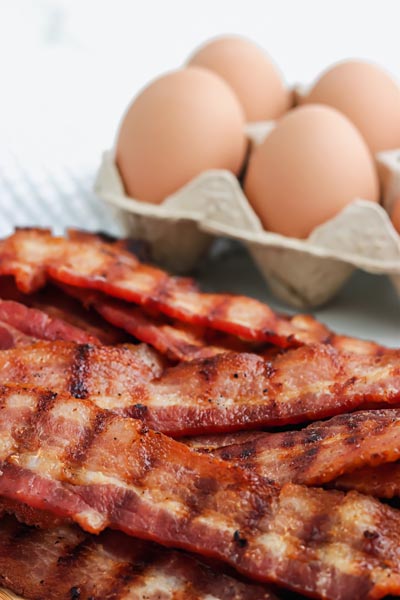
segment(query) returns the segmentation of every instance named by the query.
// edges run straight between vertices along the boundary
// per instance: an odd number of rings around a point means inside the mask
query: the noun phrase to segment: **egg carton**
[[[115,163],[113,150],[104,153],[95,184],[96,193],[112,207],[126,236],[144,239],[149,243],[154,260],[175,272],[184,273],[190,271],[207,251],[215,237],[222,236],[238,240],[247,247],[273,292],[284,301],[298,308],[305,308],[323,304],[333,297],[356,268],[372,273],[389,275],[400,295],[400,236],[393,227],[388,215],[391,205],[400,194],[400,151],[381,152],[377,157],[378,170],[384,189],[384,207],[366,200],[356,199],[333,218],[314,229],[307,239],[296,239],[266,231],[246,198],[238,180],[232,173],[224,170],[212,170],[204,172],[158,205],[147,203],[127,197],[122,181]],[[261,143],[274,123],[253,123],[248,126],[247,134],[252,144]]]

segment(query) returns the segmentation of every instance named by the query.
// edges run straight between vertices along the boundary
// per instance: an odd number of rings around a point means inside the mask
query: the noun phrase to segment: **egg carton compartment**
[[[149,243],[154,260],[171,270],[181,273],[189,272],[209,248],[215,237],[222,236],[238,240],[247,247],[263,275],[276,295],[296,307],[305,308],[323,304],[333,297],[357,267],[371,273],[389,275],[400,295],[400,236],[393,227],[387,212],[400,192],[400,151],[394,150],[377,154],[378,171],[383,185],[384,207],[362,199],[356,199],[333,218],[314,229],[307,239],[296,239],[266,231],[245,196],[237,178],[230,172],[222,170],[211,170],[203,173],[158,205],[151,204],[127,197],[112,152],[105,152],[95,183],[95,191],[108,204],[112,206],[125,234],[130,237],[145,239]],[[248,126],[248,135],[251,143],[261,143],[274,123],[254,123]]]

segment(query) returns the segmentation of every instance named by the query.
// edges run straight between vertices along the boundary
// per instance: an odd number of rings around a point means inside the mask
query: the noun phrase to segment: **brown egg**
[[[317,226],[335,215],[357,197],[377,202],[379,197],[378,179],[372,157],[361,135],[349,120],[336,110],[322,105],[311,105],[294,109],[282,118],[260,146],[256,147],[250,156],[244,189],[247,197],[267,230],[293,237],[304,238]]]
[[[277,69],[266,54],[256,45],[252,42],[239,37],[221,37],[207,43],[194,53],[188,64],[207,68],[221,76],[234,90],[244,109],[247,121],[255,121],[275,119],[284,113],[290,107],[290,95]]]
[[[373,153],[384,150],[400,147],[400,89],[396,82],[382,69],[376,65],[361,61],[354,60],[340,63],[330,68],[318,79],[302,102],[327,104],[339,110],[349,118],[359,129]]]
[[[244,161],[247,144],[244,132],[244,116],[241,106],[232,90],[221,78],[207,70],[193,67],[176,71],[160,77],[143,90],[130,106],[122,121],[116,145],[116,162],[123,180],[126,192],[134,198],[153,203],[159,203],[201,173],[210,169],[226,169],[238,174]]]
[[[400,235],[400,196],[395,203],[392,212],[391,217],[394,227],[399,233]]]

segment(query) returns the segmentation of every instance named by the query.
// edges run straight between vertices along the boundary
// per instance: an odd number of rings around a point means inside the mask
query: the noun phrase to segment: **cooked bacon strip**
[[[109,323],[126,331],[141,341],[149,344],[172,360],[185,362],[213,356],[229,351],[256,353],[264,357],[271,358],[280,351],[279,347],[247,341],[204,327],[184,323],[159,315],[155,316],[145,311],[141,308],[121,300],[110,298],[100,292],[91,292],[70,286],[64,286],[67,292],[76,297],[80,297],[87,305],[91,306]],[[387,349],[374,342],[355,339],[350,337],[332,334],[324,342],[343,352],[369,356],[378,356],[384,353]],[[296,317],[291,320],[295,321]]]
[[[164,371],[163,361],[157,353],[146,345],[109,347],[105,346],[79,345],[66,342],[39,342],[32,347],[11,349],[0,353],[0,383],[15,382],[51,388],[57,392],[62,391],[79,398],[89,397],[101,407],[116,410],[135,404],[135,389],[140,389],[143,383],[158,379]]]
[[[141,307],[119,300],[108,297],[102,293],[64,285],[60,288],[73,297],[78,299],[87,307],[93,307],[107,322],[126,331],[141,341],[149,344],[173,361],[187,362],[192,360],[206,358],[230,351],[243,352],[241,351],[253,352],[260,346],[250,342],[245,342],[235,337],[203,327],[180,322],[169,318],[164,315],[152,314]]]
[[[25,334],[6,323],[0,321],[0,350],[4,350],[16,347],[20,347],[30,345],[38,340],[34,338]]]
[[[254,344],[242,342],[235,337],[226,335],[201,327],[175,322],[167,317],[150,315],[140,307],[110,298],[101,293],[65,285],[57,288],[48,286],[42,291],[32,295],[22,294],[15,286],[10,278],[0,277],[0,297],[9,300],[16,300],[30,307],[38,308],[51,316],[55,316],[93,333],[105,344],[120,343],[124,340],[123,331],[128,332],[142,342],[148,343],[174,361],[187,361],[199,358],[204,358],[228,351],[252,351]],[[4,337],[3,348],[32,343],[36,339],[27,337],[14,344],[10,343],[10,334],[0,330],[0,347]],[[105,319],[101,326],[99,315],[97,323],[92,316],[97,314],[87,309],[92,306]]]
[[[134,598],[138,600],[174,600],[178,598],[192,600],[277,600],[277,596],[263,587],[241,582],[214,569],[185,554],[163,549],[154,544],[130,538],[122,533],[107,531],[96,537],[85,533],[77,527],[66,525],[44,531],[22,525],[10,516],[0,520],[0,582],[28,600],[43,598],[47,600],[74,600],[90,598],[94,600],[126,600]]]
[[[0,353],[0,383],[18,382],[48,387],[56,391],[66,391],[77,397],[88,398],[101,407],[140,419],[151,428],[176,437],[190,435],[277,426],[293,423],[301,423],[359,409],[400,404],[400,352],[392,351],[378,357],[346,355],[328,346],[306,347],[288,351],[269,362],[253,354],[237,353],[222,354],[211,358],[180,365],[164,370],[158,355],[153,355],[152,361],[158,364],[156,374],[149,370],[142,377],[143,361],[134,357],[129,349],[69,344],[63,342],[47,343],[43,342],[31,348],[15,349]]]
[[[3,337],[0,333],[0,343],[0,347],[4,348],[23,345],[39,339],[44,340],[59,340],[74,341],[80,343],[100,344],[100,340],[87,332],[72,325],[56,317],[51,317],[44,312],[37,309],[27,307],[19,302],[0,300],[0,328],[7,329],[10,333],[15,332],[10,341],[10,345],[1,342]]]
[[[34,228],[17,229],[14,234],[4,240],[0,241],[0,275],[14,276],[19,290],[29,294],[42,288],[48,278],[50,268],[57,269],[58,265],[65,259],[66,263],[70,260],[74,264],[79,262],[79,255],[86,271],[91,266],[93,276],[97,275],[98,279],[104,279],[106,272],[110,275],[118,276],[118,271],[132,273],[136,271],[136,278],[143,280],[138,282],[138,296],[142,296],[146,289],[146,279],[150,286],[158,278],[160,284],[170,279],[171,287],[189,292],[197,292],[197,287],[192,279],[179,277],[171,277],[163,271],[149,265],[142,265],[135,255],[124,249],[124,244],[112,244],[104,242],[99,236],[82,232],[70,231],[70,239],[53,236],[50,230]],[[92,289],[91,285],[82,287]]]
[[[109,297],[101,292],[60,284],[62,290],[73,297],[79,300],[87,307],[92,307],[110,323],[125,330],[140,340],[151,345],[174,361],[189,361],[213,356],[227,351],[248,352],[254,352],[266,358],[272,358],[282,351],[279,347],[246,341],[231,335],[218,332],[209,328],[180,322],[159,314],[152,314],[144,309],[127,302]],[[379,356],[388,350],[374,342],[356,339],[332,333],[325,341],[340,351],[362,355]],[[292,316],[291,322],[303,329],[307,329],[313,322],[312,318],[306,315]]]
[[[88,402],[40,390],[25,389],[18,386],[3,386],[0,392],[1,407],[0,421],[1,461],[0,495],[72,519],[90,533],[98,533],[108,526],[134,536],[185,549],[227,562],[249,577],[266,582],[272,582],[310,596],[338,600],[358,600],[400,593],[400,513],[375,500],[352,492],[348,494],[288,484],[281,489],[252,474],[230,464],[192,451],[180,443],[142,427],[140,422],[100,410]]]
[[[218,436],[211,440],[205,439],[201,448],[201,439],[188,440],[188,445],[199,451],[210,452],[215,456],[225,460],[233,461],[280,485],[289,482],[310,485],[320,485],[331,481],[345,473],[350,473],[361,467],[380,465],[398,460],[400,456],[400,409],[388,409],[340,415],[324,422],[314,423],[299,431],[290,431],[279,433],[263,433],[247,434],[247,438],[242,433],[236,434],[238,439],[235,444],[234,435],[222,437],[220,449],[216,447]],[[348,489],[364,490],[352,487],[353,475],[347,475]]]
[[[379,498],[391,499],[400,497],[400,462],[394,462],[377,466],[365,467],[356,470],[350,474],[345,474],[333,481],[334,487],[341,490],[354,489],[366,494],[372,495]]]
[[[387,348],[375,342],[368,340],[354,338],[347,336],[332,333],[326,343],[331,345],[338,350],[343,352],[366,356],[379,356],[383,354],[387,351]]]
[[[204,331],[197,326],[192,326],[182,323],[175,323],[171,324],[164,318],[157,317],[153,318],[139,307],[118,305],[118,301],[108,300],[101,302],[96,302],[93,306],[108,322],[127,331],[141,341],[151,345],[172,360],[186,362],[196,359],[207,358],[234,349],[234,342],[231,347],[222,345],[218,346],[207,343]]]
[[[12,277],[0,277],[0,298],[4,300],[11,300],[17,302],[31,308],[37,309],[52,318],[60,319],[65,322],[85,332],[94,339],[98,340],[104,344],[112,344],[128,342],[132,339],[123,331],[114,327],[99,316],[95,311],[87,309],[78,301],[57,287],[50,285],[33,294],[24,294],[18,290]]]
[[[90,293],[85,297],[88,305],[93,307],[107,322],[126,331],[141,341],[149,344],[172,360],[185,362],[213,356],[229,351],[244,352],[253,352],[265,357],[271,358],[279,352],[278,347],[246,341],[227,334],[220,334],[208,328],[181,323],[160,315],[154,316],[146,312],[141,308],[123,301],[110,298],[99,292]],[[387,350],[376,343],[333,334],[325,341],[335,348],[346,353],[350,352],[359,355],[379,356]],[[83,298],[87,291],[69,286],[64,286],[67,291],[76,297]]]
[[[143,264],[133,255],[117,247],[86,236],[68,240],[64,238],[52,236],[47,230],[20,230],[0,243],[0,274],[15,276],[18,287],[25,292],[31,292],[43,286],[49,276],[58,282],[88,289],[95,289],[118,298],[153,308],[175,319],[224,331],[251,341],[268,342],[284,347],[325,340],[329,335],[327,328],[311,318],[294,321],[278,316],[266,305],[254,299],[239,296],[199,293],[191,282],[170,276],[162,270]]]
[[[143,264],[131,253],[123,249],[123,245],[107,244],[95,235],[70,232],[71,239],[55,237],[47,230],[26,229],[20,230],[0,243],[0,274],[14,276],[20,291],[31,292],[43,286],[50,275],[57,282],[81,288],[101,291],[111,296],[154,309],[176,320],[222,331],[248,341],[260,343],[272,343],[281,347],[290,347],[321,342],[350,347],[363,354],[377,354],[385,350],[375,343],[333,335],[326,327],[308,315],[299,315],[290,318],[277,315],[265,304],[250,298],[225,294],[208,294],[199,292],[192,280],[172,277],[162,270]]]
[[[298,314],[290,317],[288,316],[276,315],[278,319],[289,321],[293,329],[299,332],[297,336],[302,337],[301,344],[308,343],[325,342],[344,352],[373,356],[378,356],[386,351],[385,347],[373,341],[355,338],[330,332],[326,326],[318,322],[309,314]],[[254,352],[254,342],[253,337],[239,336],[238,342],[234,342],[235,333],[219,340],[219,345],[223,352],[227,349],[238,351]],[[77,241],[85,240],[92,243],[94,236],[83,231],[69,230],[70,239]],[[200,292],[195,282],[191,279],[179,278],[179,288],[192,292]],[[122,249],[136,252],[136,247],[127,240],[121,240],[113,244]],[[206,345],[210,345],[210,339],[212,340],[212,332],[205,328],[204,338]],[[271,352],[271,347],[261,351],[269,356]],[[197,358],[203,358],[201,354],[191,356],[190,360]],[[296,344],[287,343],[282,347],[289,347]],[[178,321],[174,321],[174,325],[178,326]],[[229,295],[229,298],[236,298],[236,296]],[[244,301],[252,299],[244,297]],[[100,243],[105,242],[100,237]],[[211,327],[215,327],[212,322]],[[175,286],[177,278],[175,278]],[[230,334],[229,330],[225,330]]]
[[[64,286],[68,293],[81,299],[96,310],[107,322],[126,331],[141,341],[149,344],[172,360],[185,362],[213,356],[229,351],[244,352],[253,352],[265,357],[271,358],[279,352],[278,347],[246,341],[227,334],[223,334],[204,327],[187,324],[158,315],[154,316],[146,312],[141,308],[123,301],[110,298],[99,292],[90,292],[69,286]],[[325,341],[340,351],[354,353],[359,355],[379,356],[387,350],[374,342],[333,334]]]

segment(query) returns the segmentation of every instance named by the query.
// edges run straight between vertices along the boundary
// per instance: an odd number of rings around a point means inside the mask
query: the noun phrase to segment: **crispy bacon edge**
[[[361,489],[357,483],[360,478],[359,469],[363,468],[363,472],[377,472],[383,467],[391,471],[394,465],[384,465],[400,459],[400,409],[387,409],[385,410],[363,411],[336,416],[326,421],[314,423],[298,431],[292,430],[278,433],[246,432],[211,438],[201,437],[185,440],[186,444],[197,451],[208,453],[215,457],[234,462],[280,485],[289,482],[311,486],[320,485],[333,481],[333,487],[343,482],[348,481],[346,489],[355,489],[364,493],[377,492],[371,487]],[[353,487],[354,477],[356,483]]]

